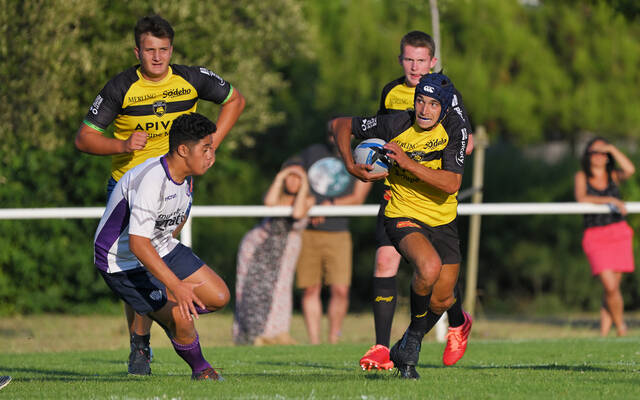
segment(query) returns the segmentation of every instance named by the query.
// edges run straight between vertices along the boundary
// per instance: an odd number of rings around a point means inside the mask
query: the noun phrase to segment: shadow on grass
[[[351,371],[355,369],[348,366],[338,367],[334,365],[317,363],[309,362],[296,362],[266,361],[258,361],[253,364],[260,365],[274,366],[285,367],[300,367],[307,368],[324,369],[342,371]]]
[[[477,370],[506,369],[504,370],[536,370],[559,371],[592,372],[604,372],[608,373],[616,371],[615,369],[604,368],[600,367],[584,365],[564,365],[553,363],[549,364],[531,364],[495,365],[468,365],[455,367],[456,369]],[[417,367],[427,369],[439,369],[446,368],[440,365],[426,364],[419,364]]]
[[[30,368],[15,367],[11,368],[3,368],[3,373],[10,375],[17,375],[22,374],[30,377],[22,377],[14,379],[24,382],[41,381],[54,381],[64,382],[87,381],[97,381],[118,382],[129,381],[137,378],[129,376],[126,372],[93,374],[88,374],[69,370],[57,369],[48,370],[39,368]]]

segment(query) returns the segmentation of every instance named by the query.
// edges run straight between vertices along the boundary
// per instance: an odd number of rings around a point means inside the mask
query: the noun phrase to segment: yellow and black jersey
[[[159,156],[167,153],[169,149],[169,131],[173,120],[182,114],[196,112],[198,99],[211,101],[217,104],[224,104],[231,96],[233,89],[229,83],[207,68],[195,66],[170,65],[167,76],[160,81],[155,82],[144,79],[141,74],[138,65],[127,69],[110,80],[99,93],[84,119],[84,123],[102,133],[115,120],[115,138],[126,141],[134,131],[144,131],[148,133],[145,149],[129,153],[112,155],[112,176],[117,182],[126,171],[152,157]]]
[[[405,77],[403,76],[390,82],[383,87],[378,114],[387,114],[406,110],[414,108],[414,101],[415,87],[410,87],[406,84]]]
[[[465,121],[457,112],[450,110],[441,123],[426,132],[415,123],[415,114],[411,109],[401,112],[371,117],[353,117],[352,122],[352,129],[355,136],[361,139],[378,138],[399,144],[410,158],[429,168],[447,170],[461,175],[464,170],[465,151],[467,146],[468,132]],[[449,194],[419,179],[411,173],[397,166],[392,166],[387,179],[391,188],[391,197],[385,209],[385,216],[392,218],[409,217],[421,221],[430,226],[440,226],[453,221],[457,215],[457,193]]]
[[[390,82],[384,86],[381,95],[380,106],[377,115],[388,114],[408,110],[414,108],[414,103],[415,87],[410,87],[406,84],[405,77],[403,76]],[[468,132],[472,132],[470,121],[463,102],[462,97],[459,91],[455,88],[451,106],[453,110],[461,116],[465,123]]]

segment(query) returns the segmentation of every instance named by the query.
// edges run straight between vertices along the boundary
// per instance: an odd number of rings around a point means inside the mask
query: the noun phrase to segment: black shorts
[[[386,231],[384,222],[385,216],[385,208],[389,201],[391,195],[389,186],[385,185],[383,191],[383,195],[380,202],[380,206],[379,211],[377,216],[375,237],[376,241],[377,248],[385,246],[394,246],[388,235]]]
[[[138,313],[143,315],[153,311],[157,311],[167,303],[167,294],[165,285],[155,277],[145,268],[140,268],[121,272],[109,273],[105,271],[99,270],[108,286]],[[171,252],[162,258],[172,271],[180,280],[184,280],[206,264],[192,252],[191,248],[178,244]]]
[[[457,218],[448,224],[432,227],[422,222],[412,218],[391,218],[385,217],[384,221],[387,234],[395,247],[399,252],[399,244],[402,239],[409,234],[415,232],[420,233],[427,238],[434,247],[440,257],[443,264],[459,264],[462,260],[460,249],[460,245],[457,228]]]

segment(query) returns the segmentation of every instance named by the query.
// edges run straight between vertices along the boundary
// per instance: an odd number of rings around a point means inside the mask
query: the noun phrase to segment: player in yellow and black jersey
[[[457,195],[462,179],[468,133],[465,119],[450,107],[455,88],[447,76],[437,73],[423,75],[416,88],[414,98],[414,109],[386,115],[334,119],[330,124],[347,170],[361,180],[370,181],[387,177],[391,187],[391,198],[385,210],[384,222],[386,231],[395,248],[415,269],[411,286],[411,324],[399,342],[391,349],[390,358],[403,377],[418,379],[416,368],[422,339],[442,315],[455,301],[453,290],[457,281],[461,259],[457,226]],[[358,165],[354,163],[350,145],[352,132],[358,139],[379,138],[389,142],[384,146],[394,163],[388,174],[372,174],[370,165]],[[470,323],[462,325],[470,329]]]
[[[215,150],[233,126],[244,109],[245,101],[241,93],[218,75],[206,68],[170,64],[173,48],[174,31],[170,24],[160,16],[154,15],[139,19],[134,29],[135,46],[134,52],[140,64],[123,71],[108,82],[96,97],[76,135],[75,144],[78,150],[91,154],[112,156],[111,177],[107,185],[107,198],[125,172],[149,158],[166,154],[169,149],[169,131],[173,122],[178,116],[196,111],[198,100],[202,99],[222,105],[216,124],[217,128],[212,145]],[[125,303],[125,308],[131,339],[131,352],[129,357],[128,372],[134,375],[149,375],[151,358],[150,337],[151,319],[133,312],[131,306]],[[112,122],[115,126],[114,138],[103,136],[104,132]],[[199,345],[191,350],[194,355],[199,351]]]
[[[389,354],[390,335],[398,292],[396,278],[402,256],[395,249],[384,227],[385,210],[391,197],[391,192],[388,181],[385,179],[376,226],[376,252],[372,288],[373,310],[376,342],[359,361],[361,369],[389,369],[393,367]],[[413,31],[406,34],[400,42],[400,53],[398,60],[405,75],[388,83],[382,90],[378,115],[401,112],[414,107],[415,88],[422,76],[429,73],[436,66],[435,43],[431,36],[421,31]],[[464,346],[454,343],[466,340],[461,336],[456,334],[467,319],[461,309],[459,299],[459,290],[456,285],[454,296],[457,300],[447,312],[451,332],[443,356],[443,362],[447,365],[455,364],[464,354]],[[473,147],[470,123],[459,92],[455,89],[451,104],[452,109],[461,115],[465,122],[468,135],[466,154],[470,154]],[[451,121],[446,118],[443,122],[448,132],[453,130],[445,125]]]
[[[157,81],[146,80],[140,66],[133,66],[111,79],[99,93],[83,121],[86,126],[103,134],[112,121],[115,125],[114,137],[121,141],[127,141],[133,132],[146,132],[146,144],[143,148],[112,155],[112,176],[117,182],[125,172],[149,158],[168,153],[168,135],[173,120],[182,114],[195,112],[200,99],[224,105],[233,96],[234,88],[227,82],[206,68],[180,65],[169,65],[165,76]]]

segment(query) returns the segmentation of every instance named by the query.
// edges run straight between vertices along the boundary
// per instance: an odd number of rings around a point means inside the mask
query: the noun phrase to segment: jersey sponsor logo
[[[167,103],[164,101],[156,101],[152,106],[154,114],[159,117],[162,117],[166,112]]]
[[[392,301],[394,297],[395,296],[389,296],[385,297],[381,296],[377,296],[374,301],[377,302],[386,302],[388,303]]]
[[[95,115],[99,114],[98,113],[99,108],[104,99],[103,98],[101,95],[98,95],[95,99],[91,107],[90,108],[90,112]]]
[[[157,92],[152,94],[146,94],[143,96],[132,96],[128,97],[128,102],[133,103],[143,102],[154,98],[158,96]]]
[[[214,77],[218,79],[218,83],[220,86],[224,86],[226,82],[222,78],[212,71],[206,68],[202,67],[201,66],[200,71],[201,73],[209,76]]]
[[[158,130],[161,128],[165,129],[169,129],[170,126],[172,121],[159,121],[155,122],[148,122],[144,123],[144,127],[141,123],[138,123],[134,129],[135,130],[143,130],[149,132],[147,131],[154,130]],[[164,134],[164,133],[160,134],[155,134],[155,136],[165,135]],[[154,137],[150,135],[149,137]]]
[[[467,133],[466,128],[462,128],[461,130],[462,136],[462,145],[456,157],[456,162],[459,166],[463,166],[466,151],[468,134]]]
[[[368,118],[370,119],[364,118],[362,119],[361,123],[361,127],[362,131],[365,131],[374,127],[377,126],[377,117],[373,117],[375,118]]]
[[[166,197],[165,196],[165,201],[167,201],[173,199],[177,197],[177,193],[176,195],[175,193],[170,195]]]
[[[387,105],[386,103],[387,108],[404,110],[405,109],[411,108],[413,107],[413,103],[408,99],[404,97],[392,95],[387,98]]]
[[[411,221],[406,220],[404,221],[398,221],[396,225],[396,228],[408,228],[410,227],[419,228],[421,227],[417,224]]]
[[[168,227],[180,225],[186,218],[186,214],[182,214],[166,219],[160,219],[156,220],[155,227],[155,229],[160,230],[164,230],[168,228]]]
[[[458,102],[457,95],[454,94],[452,100],[451,106],[454,107],[458,106]]]
[[[440,146],[446,145],[448,141],[447,138],[440,138],[436,139],[433,139],[427,142],[424,146],[424,148],[428,149],[432,149],[436,148]]]
[[[159,288],[158,290],[154,290],[149,294],[149,298],[154,301],[158,301],[162,299],[163,295],[161,290]]]
[[[172,89],[166,90],[162,92],[162,97],[165,98],[171,98],[186,95],[191,93],[191,89],[189,88],[180,88],[178,89]]]

